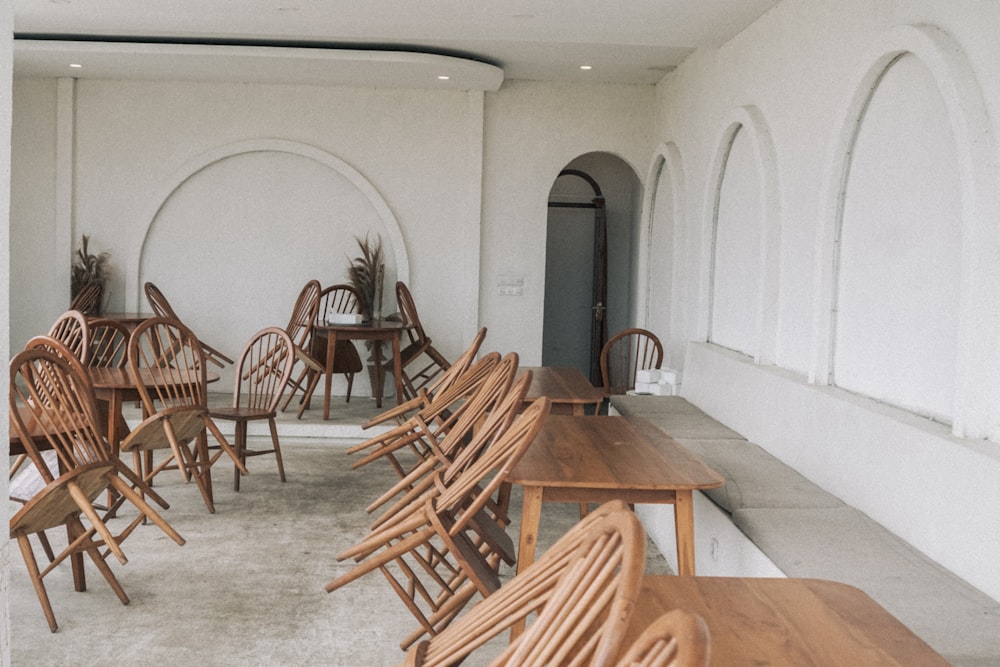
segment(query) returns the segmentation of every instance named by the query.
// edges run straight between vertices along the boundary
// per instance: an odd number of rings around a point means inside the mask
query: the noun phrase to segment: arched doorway
[[[641,195],[638,179],[630,166],[616,156],[605,153],[590,153],[572,160],[557,176],[550,191],[547,227],[545,300],[542,363],[546,365],[576,367],[595,384],[600,384],[599,353],[608,335],[628,326],[635,321],[632,287],[635,283],[633,248],[637,248],[638,216]]]

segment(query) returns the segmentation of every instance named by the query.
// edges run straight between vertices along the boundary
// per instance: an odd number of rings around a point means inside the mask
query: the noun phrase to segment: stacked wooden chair
[[[240,472],[247,474],[247,470],[240,457],[226,439],[210,415],[207,405],[207,380],[204,348],[191,331],[177,320],[170,318],[151,318],[138,325],[130,338],[128,348],[128,365],[138,391],[146,418],[126,437],[121,446],[122,452],[132,452],[136,471],[148,485],[159,472],[169,468],[178,468],[186,482],[193,477],[210,513],[215,511],[211,483],[211,467],[224,451]],[[211,432],[220,449],[212,456],[208,451],[207,432]],[[154,467],[152,454],[157,449],[169,450],[169,454]]]
[[[82,362],[86,364],[90,345],[90,327],[83,313],[77,310],[69,310],[58,317],[50,328],[48,336],[62,343],[73,356]]]
[[[403,424],[409,416],[428,405],[433,396],[447,389],[463,375],[476,360],[487,333],[487,327],[481,327],[470,345],[450,367],[443,373],[439,375],[427,386],[418,391],[417,395],[390,408],[375,416],[363,425],[365,429],[394,420],[398,424]],[[499,353],[492,353],[499,360]]]
[[[361,299],[357,291],[353,286],[345,284],[336,284],[325,288],[320,292],[315,324],[326,324],[327,314],[361,313]],[[363,370],[363,363],[353,342],[349,340],[338,340],[335,346],[332,373],[344,375],[347,381],[346,402],[350,402],[355,374]],[[312,370],[309,365],[305,365],[295,384],[300,387],[308,377],[308,382],[304,386],[300,418],[303,409],[308,409],[313,394],[324,373]],[[327,362],[328,339],[326,334],[318,334],[314,328],[310,337],[310,356],[314,359],[325,369]]]
[[[71,301],[69,308],[72,310],[76,310],[86,315],[98,315],[100,310],[103,296],[103,284],[98,281],[87,281],[80,289]]]
[[[185,541],[142,497],[147,496],[167,508],[165,501],[111,454],[98,426],[97,410],[86,371],[76,358],[58,342],[51,340],[27,348],[12,360],[9,392],[11,424],[34,467],[32,471],[39,482],[22,507],[10,519],[10,537],[16,540],[50,628],[54,632],[58,628],[43,579],[68,558],[73,561],[74,580],[77,590],[86,590],[81,558],[86,553],[122,602],[127,605],[129,599],[105,559],[112,553],[123,564],[128,562],[120,544],[142,521],[151,521],[180,545]],[[116,535],[109,529],[94,503],[96,497],[110,490],[139,509],[138,516]],[[44,536],[45,531],[62,526],[67,530],[67,546],[56,555],[46,546],[50,563],[41,570],[33,553],[30,536]],[[43,456],[44,451],[55,451],[57,464],[54,469]]]
[[[400,281],[396,283],[396,295],[399,312],[407,328],[406,332],[410,343],[401,348],[400,356],[401,376],[400,383],[406,399],[415,397],[419,389],[430,384],[437,375],[447,370],[451,365],[443,355],[434,347],[430,337],[426,333],[421,322],[412,294],[404,282]]]
[[[675,609],[665,613],[648,626],[638,638],[627,649],[626,653],[618,662],[616,667],[707,667],[710,663],[710,644],[708,628],[703,619],[696,614],[680,609]]]
[[[303,395],[298,412],[299,419],[307,407],[305,396],[308,385],[303,383],[311,375],[319,378],[325,371],[325,364],[312,355],[312,340],[314,325],[318,315],[322,288],[317,280],[309,280],[301,290],[295,301],[288,324],[285,328],[293,343],[296,362],[303,369],[298,378],[288,382],[288,394],[280,409],[286,410],[295,394],[301,390]]]
[[[161,290],[151,282],[146,282],[143,287],[148,302],[153,311],[158,317],[174,319],[181,323],[181,320]],[[203,341],[198,341],[203,349],[205,360],[221,368],[234,363],[233,359]]]
[[[380,570],[419,623],[419,628],[400,644],[405,648],[425,634],[434,635],[447,626],[477,592],[485,596],[499,589],[499,560],[513,560],[513,545],[503,530],[507,516],[496,512],[499,491],[508,473],[534,439],[551,407],[547,398],[538,399],[521,412],[527,384],[519,383],[520,395],[505,398],[491,410],[482,428],[475,429],[463,448],[454,453],[448,464],[438,462],[408,481],[404,497],[381,516],[369,535],[355,546],[338,555],[338,560],[355,559],[359,565],[326,585],[329,593],[368,573]]]
[[[517,635],[491,664],[516,666],[575,665],[613,666],[621,650],[631,611],[639,592],[645,565],[645,534],[636,517],[620,502],[612,501],[594,511],[558,540],[541,558],[494,593],[480,602],[438,634],[413,646],[408,652],[406,666],[441,667],[457,665],[498,635],[510,631]],[[525,622],[532,617],[534,621],[524,629]]]

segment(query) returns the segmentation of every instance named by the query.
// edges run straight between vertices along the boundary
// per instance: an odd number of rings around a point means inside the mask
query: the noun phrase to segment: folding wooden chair
[[[133,452],[136,471],[145,482],[149,483],[160,471],[177,466],[186,482],[193,476],[209,511],[215,513],[211,484],[211,467],[223,452],[229,455],[238,469],[246,475],[246,467],[210,416],[207,405],[207,387],[204,349],[193,333],[176,319],[159,317],[146,320],[137,327],[130,338],[128,349],[129,369],[139,393],[146,418],[122,441],[121,450]],[[169,449],[171,453],[158,465],[152,466],[152,452],[157,449]],[[221,449],[213,456],[209,455],[206,431],[210,431]],[[197,440],[197,454],[189,445]]]
[[[635,388],[636,371],[659,368],[663,358],[662,346],[656,335],[646,329],[630,328],[617,333],[607,341],[601,351],[600,364],[605,394],[609,396],[623,394]]]
[[[338,560],[352,558],[360,562],[352,570],[327,584],[326,591],[331,592],[372,571],[380,570],[421,626],[400,644],[405,648],[424,634],[435,635],[454,618],[477,591],[486,596],[500,588],[494,552],[482,539],[483,532],[477,525],[508,473],[532,442],[550,408],[549,400],[543,397],[535,401],[500,434],[475,435],[489,439],[490,444],[474,462],[448,482],[441,473],[423,501],[416,499],[354,547],[338,554]]]
[[[98,428],[93,393],[84,368],[64,347],[61,354],[37,345],[20,353],[12,360],[9,397],[11,423],[34,468],[39,488],[11,518],[10,535],[18,544],[50,629],[56,632],[57,624],[42,580],[67,558],[75,558],[87,554],[123,603],[128,604],[127,596],[105,561],[112,552],[123,565],[127,560],[119,544],[144,520],[151,520],[179,545],[185,541],[134,489],[139,489],[166,507],[166,503],[116,458],[112,457]],[[116,536],[112,533],[93,505],[93,499],[110,489],[139,509],[139,515]],[[39,570],[28,536],[65,525],[69,542],[44,570]],[[78,590],[85,590],[82,569],[74,562],[74,577]],[[56,453],[58,465],[54,471],[42,454],[50,450]],[[86,517],[89,527],[83,524],[81,517]]]
[[[404,282],[400,281],[396,283],[396,295],[399,311],[407,327],[406,331],[410,342],[400,350],[401,383],[405,399],[414,398],[421,387],[427,386],[438,374],[447,370],[451,364],[447,360],[433,345],[423,328],[412,295]]]
[[[710,663],[710,638],[707,626],[702,618],[694,613],[679,609],[674,609],[662,615],[646,628],[617,663],[615,667],[707,667]]]
[[[645,561],[646,536],[639,521],[619,500],[601,506],[576,525],[546,551],[545,555],[435,636],[421,642],[409,650],[405,665],[415,667],[441,667],[457,665],[496,636],[520,626],[530,617],[537,615],[524,632],[519,634],[490,664],[524,667],[552,665],[611,666],[619,655],[632,608],[640,590]]]
[[[153,311],[158,317],[169,318],[181,321],[169,302],[159,288],[151,282],[146,282],[143,287],[148,302]],[[204,352],[205,359],[223,369],[226,364],[234,364],[232,359],[220,351],[204,342],[199,340]]]
[[[295,360],[292,342],[286,331],[277,327],[270,327],[257,332],[246,345],[237,364],[232,407],[212,408],[209,413],[210,418],[232,421],[236,424],[234,442],[236,455],[245,467],[246,457],[274,453],[280,480],[286,481],[275,419],[277,407],[290,376]],[[271,449],[249,449],[247,434],[249,421],[267,419],[272,443]],[[238,467],[234,469],[234,490],[239,491],[241,473]]]

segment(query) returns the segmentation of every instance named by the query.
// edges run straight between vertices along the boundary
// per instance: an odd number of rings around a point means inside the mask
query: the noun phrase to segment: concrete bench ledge
[[[754,443],[749,442],[681,397],[625,396],[612,398],[611,405],[618,414],[647,418],[684,445],[726,478],[726,485],[702,493],[728,514],[736,527],[787,576],[821,578],[845,582],[864,590],[952,663],[963,667],[1000,666],[1000,604],[935,562],[857,509],[850,507]]]

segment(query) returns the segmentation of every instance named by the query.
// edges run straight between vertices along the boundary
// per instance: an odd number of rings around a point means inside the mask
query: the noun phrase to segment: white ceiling
[[[720,46],[775,5],[777,0],[386,0],[14,0],[15,76],[62,76],[108,78],[147,78],[439,86],[496,89],[504,79],[655,83],[696,48]],[[70,61],[83,66],[71,71]]]

